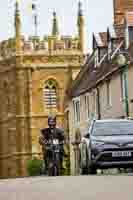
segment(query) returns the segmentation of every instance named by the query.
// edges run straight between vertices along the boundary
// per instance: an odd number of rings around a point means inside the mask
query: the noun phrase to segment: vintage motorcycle
[[[58,139],[54,139],[46,143],[45,144],[45,148],[48,153],[48,175],[51,176],[59,176],[60,174],[60,157],[61,147],[62,143],[61,142],[60,144]]]

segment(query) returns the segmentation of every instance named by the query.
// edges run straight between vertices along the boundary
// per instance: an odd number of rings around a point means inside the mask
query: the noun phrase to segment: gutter
[[[97,92],[97,99],[98,113],[98,120],[102,119],[101,118],[101,115],[100,102],[99,89],[98,87],[96,88]]]

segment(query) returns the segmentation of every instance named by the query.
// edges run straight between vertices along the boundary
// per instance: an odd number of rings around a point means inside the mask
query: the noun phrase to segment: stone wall
[[[71,55],[59,55],[54,56],[41,54],[37,55],[21,54],[16,57],[14,64],[13,65],[14,57],[6,64],[0,66],[0,96],[1,94],[0,103],[2,105],[0,108],[1,113],[0,120],[0,139],[1,143],[0,150],[0,157],[1,177],[6,177],[27,176],[27,172],[26,168],[27,162],[34,154],[38,155],[40,158],[41,149],[38,140],[40,132],[40,129],[47,127],[47,121],[48,115],[50,111],[46,107],[44,100],[43,91],[43,87],[46,81],[51,78],[57,82],[58,88],[58,107],[54,111],[57,116],[57,126],[64,128],[65,112],[65,105],[67,100],[67,96],[66,91],[71,82],[73,76],[75,77],[78,71],[79,71],[85,57],[80,53],[74,53]],[[5,62],[7,61],[3,58],[1,62]]]

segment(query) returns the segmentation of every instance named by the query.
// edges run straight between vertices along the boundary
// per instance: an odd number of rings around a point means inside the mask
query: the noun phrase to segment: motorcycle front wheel
[[[55,164],[53,167],[53,176],[59,176],[59,170],[57,166]]]
[[[57,166],[55,164],[51,163],[50,162],[48,169],[48,175],[51,176],[59,176],[59,170]]]

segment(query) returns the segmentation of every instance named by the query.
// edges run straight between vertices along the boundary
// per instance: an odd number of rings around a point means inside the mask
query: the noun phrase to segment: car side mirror
[[[90,134],[88,132],[84,137],[88,139],[90,138]]]

